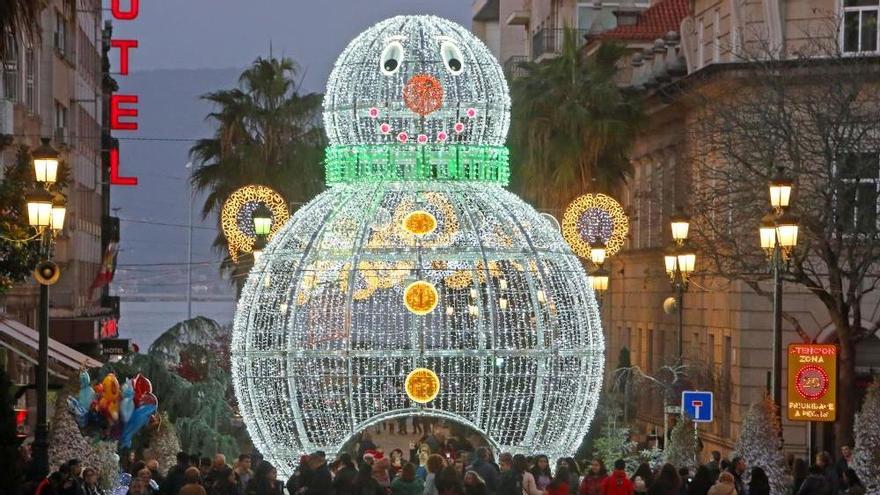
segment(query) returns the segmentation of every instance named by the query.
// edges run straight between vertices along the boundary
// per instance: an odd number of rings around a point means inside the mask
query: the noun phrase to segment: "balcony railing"
[[[521,64],[529,60],[528,56],[511,56],[503,63],[503,70],[506,77],[510,80],[523,76],[527,74],[526,70],[521,67]]]
[[[551,55],[556,55],[562,52],[566,28],[542,28],[534,33],[532,40],[532,59],[534,60]],[[590,31],[577,29],[575,35],[578,49],[586,42],[585,36]]]

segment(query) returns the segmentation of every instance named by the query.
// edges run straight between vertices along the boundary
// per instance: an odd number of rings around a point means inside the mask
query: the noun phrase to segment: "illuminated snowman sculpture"
[[[274,237],[251,272],[236,311],[232,349],[232,372],[241,413],[255,446],[287,477],[301,454],[321,449],[333,454],[365,428],[385,420],[414,415],[442,418],[474,428],[498,451],[571,455],[587,432],[597,404],[601,384],[604,346],[597,303],[583,268],[553,224],[503,187],[509,181],[508,153],[504,143],[509,123],[510,100],[502,69],[487,48],[462,26],[432,16],[402,16],[382,21],[353,40],[335,63],[325,97],[324,123],[331,143],[326,152],[327,190],[298,211]]]

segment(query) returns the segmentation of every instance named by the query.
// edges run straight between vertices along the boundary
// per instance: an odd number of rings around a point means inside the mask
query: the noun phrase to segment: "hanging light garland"
[[[239,253],[251,253],[258,238],[254,231],[253,214],[261,204],[272,213],[272,227],[268,236],[270,240],[289,218],[290,214],[286,202],[282,196],[271,188],[260,185],[248,185],[234,191],[224,203],[221,212],[221,226],[227,241],[228,250],[233,262],[237,263]]]
[[[622,206],[611,196],[600,194],[587,194],[580,196],[570,203],[563,216],[562,229],[562,234],[573,251],[580,257],[591,259],[591,246],[599,243],[605,245],[605,256],[612,256],[620,250],[629,232],[629,221]]]
[[[589,428],[602,384],[604,345],[596,300],[583,267],[553,224],[505,188],[509,175],[505,145],[510,103],[502,69],[487,48],[462,26],[431,16],[400,16],[382,22],[362,33],[344,50],[331,73],[324,101],[324,121],[329,140],[325,161],[329,188],[300,209],[265,249],[243,288],[235,318],[232,345],[232,375],[240,410],[254,444],[284,477],[293,473],[298,455],[322,449],[332,455],[362,430],[380,421],[414,415],[438,417],[467,426],[484,435],[491,447],[515,453],[543,452],[553,457],[572,455]]]

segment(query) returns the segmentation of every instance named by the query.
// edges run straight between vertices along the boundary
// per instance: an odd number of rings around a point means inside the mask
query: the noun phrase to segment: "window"
[[[19,81],[18,48],[17,40],[11,33],[6,36],[6,42],[9,49],[6,57],[3,61],[2,67],[3,71],[3,97],[9,101],[19,101]]]
[[[36,59],[33,47],[27,47],[25,54],[25,59],[24,63],[25,67],[25,103],[29,111],[36,112],[37,108],[35,84],[36,78]]]
[[[617,7],[604,2],[598,5],[591,3],[579,3],[577,9],[577,27],[580,31],[592,33],[600,33],[617,26],[617,18],[613,11],[617,9]]]
[[[877,233],[877,225],[878,185],[880,185],[880,153],[872,152],[870,153],[851,153],[839,162],[837,173],[836,210],[838,221],[838,227],[845,233]]]
[[[67,143],[68,112],[67,107],[56,101],[55,110],[55,136],[58,141],[62,143]]]
[[[63,57],[66,53],[67,35],[67,27],[66,20],[62,14],[56,11],[56,25],[54,35],[54,47]]]
[[[878,50],[878,12],[880,12],[880,0],[843,0],[843,16],[842,39],[843,51],[847,53],[874,52]]]
[[[696,65],[698,69],[704,67],[704,57],[705,35],[704,22],[701,18],[698,25],[697,42],[697,63]]]

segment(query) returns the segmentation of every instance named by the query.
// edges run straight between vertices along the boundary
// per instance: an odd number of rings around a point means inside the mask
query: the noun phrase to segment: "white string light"
[[[242,291],[234,322],[232,369],[240,410],[256,447],[288,477],[301,454],[320,449],[332,454],[369,425],[402,416],[421,415],[450,419],[481,432],[495,449],[517,453],[545,453],[554,457],[572,454],[589,428],[601,389],[604,346],[597,304],[584,269],[558,232],[537,211],[495,183],[476,180],[376,180],[372,178],[336,184],[299,210],[266,247]],[[380,140],[357,120],[343,124],[341,115],[354,111],[339,103],[339,97],[351,104],[354,91],[365,91],[380,78],[405,76],[417,68],[443,81],[444,98],[439,113],[478,104],[472,98],[484,98],[483,109],[497,105],[499,115],[485,118],[477,144],[501,144],[508,123],[507,95],[500,68],[484,46],[462,27],[434,17],[412,16],[387,20],[358,37],[344,52],[331,77],[326,110],[331,141],[360,145]],[[427,368],[439,376],[440,393],[424,405],[407,397],[403,381],[416,368]],[[425,314],[415,314],[404,306],[404,289],[419,281],[429,282],[437,290],[437,307]],[[416,236],[403,220],[412,212],[428,212],[437,225]],[[415,125],[425,119],[400,107],[398,122]],[[375,94],[401,101],[401,86],[390,85]],[[379,65],[385,53],[404,53],[402,62]],[[443,64],[460,54],[462,58],[458,74]],[[385,50],[390,37],[402,45]],[[457,49],[438,47],[452,39]],[[450,82],[456,77],[474,80]],[[416,108],[424,113],[427,103]]]

